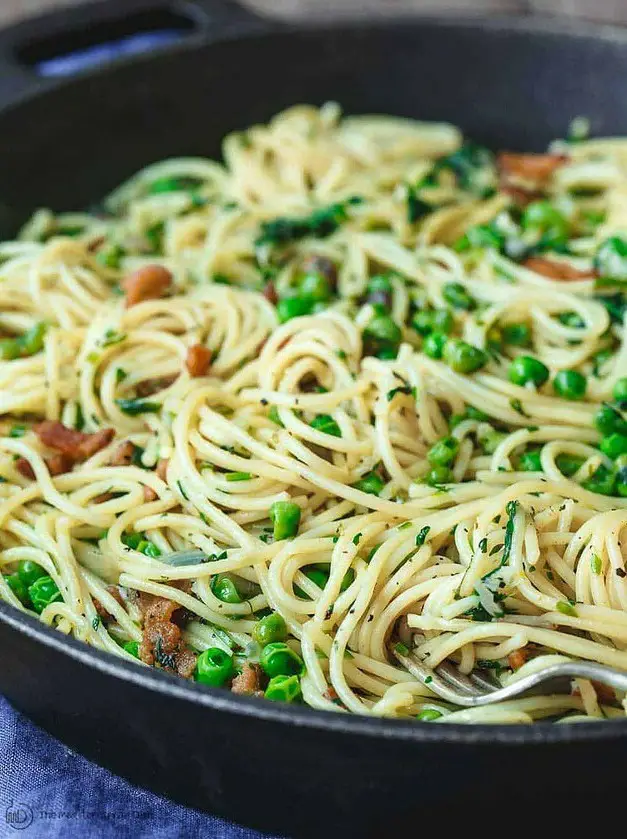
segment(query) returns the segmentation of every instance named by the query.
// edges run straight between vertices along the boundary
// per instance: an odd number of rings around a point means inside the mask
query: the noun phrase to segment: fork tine
[[[473,684],[480,689],[483,694],[487,691],[492,691],[500,687],[496,680],[492,680],[485,675],[482,670],[477,671],[473,670],[469,677]]]
[[[451,686],[460,691],[472,695],[484,694],[486,690],[492,690],[494,686],[490,685],[487,688],[482,685],[473,683],[472,676],[470,677],[460,672],[456,666],[445,660],[435,668],[435,671],[451,684]]]
[[[411,675],[424,684],[438,696],[442,699],[452,704],[464,707],[473,707],[481,702],[487,698],[479,693],[470,693],[465,689],[456,688],[436,671],[429,668],[412,653],[406,655],[397,649],[395,644],[391,648],[393,654]]]

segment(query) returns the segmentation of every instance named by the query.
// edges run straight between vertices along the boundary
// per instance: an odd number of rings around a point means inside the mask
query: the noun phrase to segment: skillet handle
[[[96,0],[73,7],[61,9],[28,19],[0,31],[0,108],[48,88],[58,81],[142,54],[186,43],[205,43],[268,29],[270,23],[232,0]]]

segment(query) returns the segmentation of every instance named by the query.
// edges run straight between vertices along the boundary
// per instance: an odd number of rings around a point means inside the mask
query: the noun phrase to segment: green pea
[[[318,564],[307,568],[303,573],[322,589],[327,585],[329,579],[330,569],[329,565]],[[355,573],[353,569],[349,568],[342,579],[339,591],[343,592],[351,585],[355,578]]]
[[[437,441],[427,452],[427,458],[431,464],[447,466],[454,462],[459,450],[459,442],[456,437],[448,436]]]
[[[433,311],[422,310],[415,313],[412,319],[412,326],[422,337],[429,335],[433,330]]]
[[[613,494],[616,483],[616,476],[612,470],[608,469],[604,465],[600,465],[592,475],[586,480],[582,482],[582,486],[586,489],[592,492],[608,496],[614,495]]]
[[[469,229],[466,234],[454,244],[454,249],[459,252],[463,252],[472,248],[490,248],[500,250],[504,243],[503,236],[491,226],[487,225],[479,225]]]
[[[468,242],[470,247],[481,248],[491,248],[499,251],[504,245],[504,240],[502,234],[493,227],[489,225],[479,225],[470,229],[467,233]]]
[[[502,333],[504,343],[515,346],[522,347],[528,347],[531,343],[531,329],[528,324],[522,322],[520,323],[511,323],[503,326]]]
[[[30,604],[30,600],[27,587],[24,583],[19,574],[20,573],[13,573],[3,578],[16,597],[24,606],[28,606]]]
[[[114,244],[110,244],[101,248],[100,248],[95,257],[97,262],[101,265],[112,270],[120,270],[122,260],[126,253],[124,249],[120,245]]]
[[[433,331],[443,333],[447,335],[451,333],[454,327],[454,323],[455,323],[453,315],[448,309],[436,309],[432,314]]]
[[[448,340],[446,335],[440,332],[432,332],[431,334],[427,335],[424,341],[422,349],[426,355],[434,359],[438,360],[443,357],[444,350]]]
[[[580,457],[564,453],[562,453],[556,457],[556,464],[559,470],[567,477],[571,477],[578,472],[585,461],[585,459]]]
[[[595,416],[595,425],[597,429],[603,436],[607,436],[613,433],[617,433],[627,435],[627,421],[623,419],[621,413],[615,408],[608,404],[604,404],[599,410]]]
[[[328,581],[329,577],[328,571],[324,571],[318,568],[312,567],[303,570],[304,575],[314,583],[321,589],[324,589]],[[303,599],[309,600],[311,599],[307,593],[299,586],[295,585],[294,590],[297,596]]]
[[[484,351],[462,340],[457,339],[453,340],[449,340],[445,346],[443,355],[446,362],[455,372],[462,373],[470,373],[475,372],[483,367],[487,361],[487,356]]]
[[[616,495],[623,497],[627,497],[627,455],[621,455],[616,462],[616,471],[615,475],[616,479]]]
[[[221,687],[234,675],[234,668],[232,656],[220,648],[214,647],[203,651],[198,657],[194,674],[195,681],[208,685],[216,687]]]
[[[270,518],[274,526],[274,539],[278,541],[296,536],[300,524],[301,510],[299,506],[292,502],[279,501],[273,503],[270,509]]]
[[[165,222],[158,222],[147,229],[144,234],[148,246],[153,254],[163,254],[163,244],[165,229]]]
[[[274,642],[283,641],[287,636],[287,628],[284,618],[279,614],[275,612],[267,615],[257,622],[253,628],[252,633],[253,639],[262,647]]]
[[[383,349],[376,354],[376,357],[382,360],[395,360],[399,351],[394,349],[388,348]]]
[[[600,448],[601,450],[608,458],[615,459],[622,455],[627,454],[627,436],[618,433],[614,433],[601,439]]]
[[[627,280],[627,241],[618,237],[611,237],[604,241],[599,247],[594,259],[594,267],[598,276],[602,279],[618,281],[623,282]]]
[[[312,567],[305,570],[304,574],[321,589],[325,588],[329,578],[329,574],[328,570],[314,567]]]
[[[302,696],[299,677],[296,675],[289,676],[279,675],[270,680],[264,694],[264,698],[274,701],[280,701],[290,703],[299,700]]]
[[[43,349],[45,335],[47,327],[45,323],[40,322],[24,333],[20,336],[13,338],[7,338],[0,340],[0,360],[14,360],[18,358],[29,357],[39,352]]]
[[[558,315],[558,320],[564,325],[573,328],[582,328],[585,326],[585,322],[583,320],[576,312],[572,311],[563,312]]]
[[[316,301],[309,297],[294,296],[281,299],[278,303],[276,309],[278,318],[281,323],[287,322],[293,318],[311,314]]]
[[[262,650],[260,658],[260,664],[265,673],[270,677],[280,676],[299,675],[303,672],[304,666],[301,657],[289,646],[283,642],[274,642],[265,646]]]
[[[308,298],[318,302],[326,302],[332,297],[332,290],[330,282],[323,274],[315,272],[303,274],[299,284],[299,293],[302,298]]]
[[[531,382],[537,387],[542,385],[549,379],[549,370],[543,363],[534,357],[525,355],[521,355],[514,359],[511,364],[509,370],[509,378],[511,382],[517,385],[523,386]]]
[[[402,339],[402,330],[389,315],[380,313],[375,315],[363,331],[364,354],[382,357],[395,358]]]
[[[372,277],[369,281],[367,286],[367,290],[369,293],[380,292],[386,292],[391,293],[393,290],[392,282],[389,276],[384,274],[380,274]]]
[[[581,399],[585,396],[587,385],[587,380],[582,374],[574,370],[564,370],[558,372],[553,381],[553,387],[556,394],[564,399],[573,400],[577,400]]]
[[[490,455],[494,453],[499,445],[507,436],[506,434],[491,428],[482,433],[479,442],[485,454]]]
[[[535,232],[541,239],[541,244],[546,247],[553,247],[561,245],[569,238],[569,224],[565,216],[547,200],[533,202],[528,205],[522,217],[522,226],[524,230]]]
[[[131,533],[129,534],[123,533],[121,537],[121,542],[128,547],[136,551],[143,540],[142,533]]]
[[[0,360],[8,361],[18,359],[22,353],[18,338],[8,338],[0,340]]]
[[[471,405],[467,405],[465,409],[464,414],[466,418],[475,420],[480,421],[487,421],[489,418],[487,414]]]
[[[376,495],[378,496],[385,486],[385,483],[381,477],[375,472],[369,472],[358,481],[351,486],[356,489],[366,493]]]
[[[437,486],[451,482],[453,477],[452,471],[447,466],[441,465],[436,465],[428,472],[425,479],[426,483],[432,486]]]
[[[54,580],[49,575],[44,575],[36,580],[33,584],[28,587],[28,593],[34,609],[40,615],[48,605],[52,603],[62,601],[62,596]]]
[[[122,649],[123,649],[128,653],[134,657],[139,659],[139,643],[136,641],[127,641],[122,645]]]
[[[616,382],[613,389],[613,397],[616,402],[621,403],[627,403],[627,377],[623,377]]]
[[[216,598],[223,602],[231,604],[241,603],[242,599],[234,582],[227,575],[216,575],[213,579],[211,585],[211,589]]]
[[[40,578],[46,576],[45,570],[38,564],[29,560],[25,560],[18,563],[17,573],[24,584],[27,588]]]
[[[155,558],[161,556],[161,552],[159,548],[151,542],[145,539],[143,533],[129,533],[131,534],[122,533],[121,540],[124,545],[145,555]]]
[[[161,552],[159,548],[153,543],[147,540],[143,539],[139,542],[137,549],[139,552],[147,556],[154,558],[161,556]]]
[[[338,437],[342,436],[340,428],[336,421],[329,415],[319,415],[314,418],[310,424],[311,427],[323,433]]]
[[[435,709],[427,709],[429,708],[421,710],[416,716],[416,720],[417,719],[423,722],[428,722],[433,721],[442,717],[443,713]]]
[[[393,296],[393,286],[390,278],[386,275],[376,275],[370,279],[367,288],[367,302],[371,303],[379,313],[385,313],[391,308]]]
[[[454,308],[469,311],[476,309],[476,302],[463,285],[459,283],[448,283],[443,286],[442,295],[448,304]]]
[[[521,471],[534,472],[542,472],[541,455],[540,451],[527,451],[522,454],[519,461],[519,468]]]
[[[416,331],[424,337],[434,332],[438,332],[447,335],[452,332],[454,325],[454,319],[452,313],[447,309],[438,309],[431,311],[424,310],[416,312],[412,321],[412,325]]]
[[[481,422],[485,422],[489,420],[489,416],[483,412],[469,405],[467,406],[462,414],[451,415],[448,421],[451,431],[464,421],[469,420],[473,420]]]

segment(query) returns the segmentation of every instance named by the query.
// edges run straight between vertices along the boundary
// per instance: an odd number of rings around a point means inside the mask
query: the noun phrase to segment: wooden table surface
[[[409,10],[434,10],[446,8],[465,10],[474,9],[536,11],[580,16],[601,20],[613,20],[627,23],[627,0],[246,0],[251,5],[275,14],[293,16],[301,15],[379,13],[391,14],[405,12]],[[20,17],[29,15],[61,5],[84,2],[86,0],[0,0],[0,26]]]

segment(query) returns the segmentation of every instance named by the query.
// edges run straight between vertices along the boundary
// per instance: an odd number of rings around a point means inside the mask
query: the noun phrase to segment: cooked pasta
[[[224,141],[224,162],[181,158],[149,166],[88,213],[37,212],[17,240],[0,245],[0,566],[0,597],[101,650],[216,686],[327,710],[448,722],[569,721],[624,716],[623,698],[578,679],[569,694],[533,696],[468,711],[445,704],[400,665],[393,651],[410,649],[431,668],[448,659],[465,674],[486,669],[503,684],[566,657],[595,661],[627,670],[627,139],[587,140],[576,131],[543,154],[492,153],[466,142],[455,127],[380,116],[346,117],[331,103],[319,109],[300,106]]]

